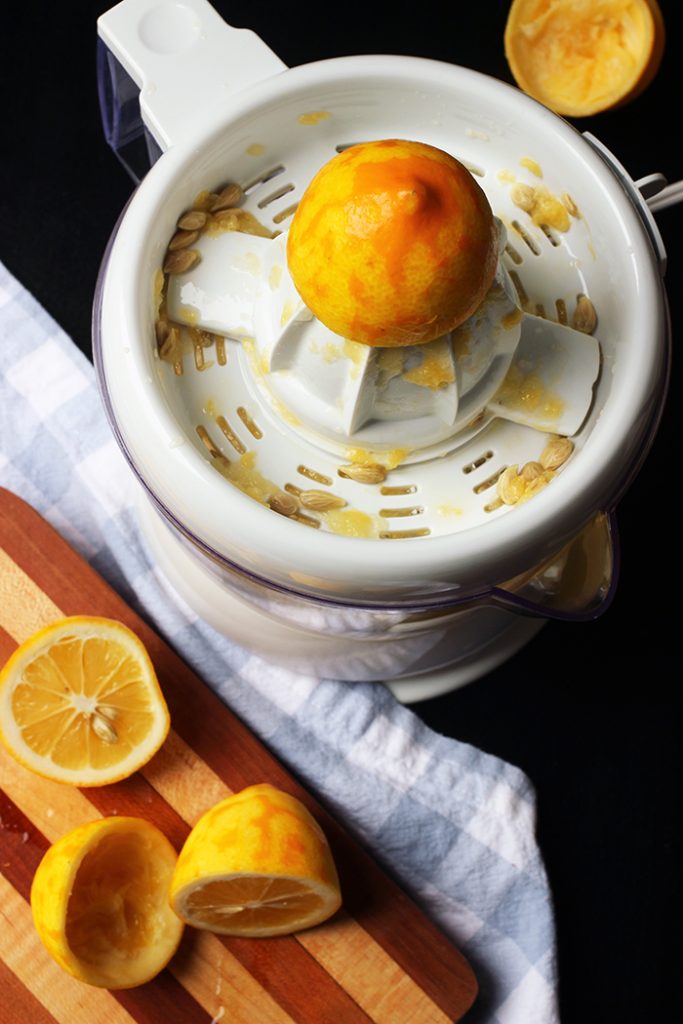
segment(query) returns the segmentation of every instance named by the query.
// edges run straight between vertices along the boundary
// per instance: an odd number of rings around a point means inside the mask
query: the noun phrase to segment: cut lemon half
[[[45,948],[57,963],[74,977],[91,985],[108,988],[129,988],[150,980],[164,968],[178,947],[183,931],[183,924],[168,906],[168,888],[178,855],[166,837],[151,823],[132,817],[111,817],[97,820],[73,829],[47,850],[34,875],[30,897],[34,923]]]
[[[513,0],[508,13],[504,37],[505,54],[512,73],[520,88],[558,114],[577,117],[589,116],[623,104],[637,97],[652,80],[660,65],[664,49],[665,31],[663,17],[657,0]]]
[[[298,800],[268,784],[259,784],[248,788],[226,799],[207,812],[194,827],[180,853],[170,888],[171,905],[180,918],[195,927],[225,934],[258,937],[288,934],[319,924],[331,916],[341,905],[340,887],[335,864],[326,838],[317,822]]]
[[[170,726],[169,713],[147,651],[137,636],[120,622],[99,617],[77,616],[60,620],[37,632],[16,650],[0,673],[0,740],[20,763],[46,778],[83,787],[101,785],[124,779],[147,762],[163,743]]]

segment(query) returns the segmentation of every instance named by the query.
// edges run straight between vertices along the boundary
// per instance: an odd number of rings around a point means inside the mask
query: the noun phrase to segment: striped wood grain
[[[173,730],[159,753],[134,777],[108,787],[79,790],[36,777],[1,752],[0,908],[13,919],[0,942],[3,977],[0,1023],[23,1020],[100,1021],[172,1022],[182,1024],[223,1018],[235,1024],[439,1024],[460,1019],[476,996],[476,982],[466,961],[393,881],[312,798],[177,656],[27,504],[0,488],[0,663],[36,629],[66,614],[97,614],[119,619],[135,630],[149,649],[171,712]],[[28,903],[31,877],[47,845],[76,825],[101,815],[134,814],[155,822],[178,848],[199,815],[219,800],[251,783],[266,780],[294,794],[306,804],[327,833],[340,871],[345,906],[329,923],[297,935],[260,940],[223,937],[187,929],[178,954],[157,979],[137,989],[113,992],[92,989],[69,978],[49,959],[34,933]]]

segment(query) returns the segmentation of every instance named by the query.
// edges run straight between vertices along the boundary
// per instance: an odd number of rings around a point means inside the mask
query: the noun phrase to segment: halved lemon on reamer
[[[55,622],[30,637],[14,652],[0,673],[0,740],[21,764],[46,778],[83,787],[104,785],[127,777],[151,759],[166,738],[170,725],[169,713],[147,650],[135,633],[118,621],[94,616],[73,616]]]
[[[30,898],[34,923],[45,948],[61,967],[79,980],[95,986],[116,989],[133,987],[149,981],[164,968],[175,952],[185,927],[168,905],[168,886],[178,855],[167,838],[152,824],[142,819],[122,816],[99,819],[80,826],[65,835],[47,850],[34,875]]]
[[[339,880],[328,842],[320,826],[299,800],[271,785],[263,783],[249,787],[217,804],[198,821],[181,850],[170,888],[171,907],[188,925],[224,934],[260,937],[288,934],[319,924],[331,916],[341,905]]]
[[[498,239],[493,213],[485,194],[469,170],[449,153],[422,142],[400,139],[386,139],[351,146],[328,161],[310,181],[297,207],[289,229],[287,248],[288,268],[296,288],[307,307],[328,328],[340,337],[372,346],[389,347],[429,343],[464,322],[481,303],[493,281],[497,265]]]

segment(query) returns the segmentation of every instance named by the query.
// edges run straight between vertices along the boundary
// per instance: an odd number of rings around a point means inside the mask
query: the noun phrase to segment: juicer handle
[[[230,95],[286,69],[286,65],[253,31],[231,27],[206,0],[124,0],[98,18],[98,35],[104,44],[139,89],[139,104],[143,122],[163,151],[180,141],[190,138],[202,120]]]

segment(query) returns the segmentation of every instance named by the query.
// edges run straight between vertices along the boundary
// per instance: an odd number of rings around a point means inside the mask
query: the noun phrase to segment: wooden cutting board
[[[0,1019],[3,1024],[62,1022],[66,1024],[207,1024],[221,1020],[235,1024],[430,1024],[460,1020],[477,995],[476,979],[462,955],[340,824],[321,807],[220,700],[33,509],[10,492],[0,489],[0,664],[36,629],[67,614],[95,614],[118,619],[133,629],[147,645],[170,709],[173,728],[165,745],[143,770],[124,782],[105,787],[81,790],[44,780],[18,765],[4,750],[0,750]],[[265,939],[236,939],[188,929],[170,966],[152,982],[131,990],[105,991],[82,984],[63,972],[44,951],[32,924],[29,895],[33,874],[47,846],[79,823],[110,814],[138,815],[156,823],[179,849],[192,825],[206,809],[232,792],[265,780],[297,796],[320,822],[329,839],[339,871],[344,902],[342,910],[323,926],[293,936]]]

